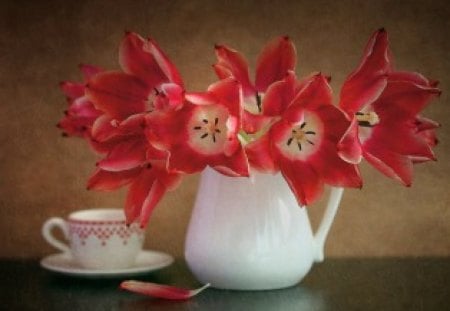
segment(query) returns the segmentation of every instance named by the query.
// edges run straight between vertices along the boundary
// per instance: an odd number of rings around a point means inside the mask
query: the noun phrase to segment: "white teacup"
[[[124,211],[120,209],[92,209],[77,211],[69,215],[67,220],[56,217],[48,219],[44,224],[42,228],[42,233],[47,242],[56,248],[66,253],[71,254],[77,264],[86,269],[118,269],[131,267],[136,261],[137,255],[141,252],[144,239],[144,230],[140,228],[138,224],[126,225]],[[52,234],[52,230],[55,226],[59,228],[63,231],[65,237],[68,241],[69,245],[56,239]]]

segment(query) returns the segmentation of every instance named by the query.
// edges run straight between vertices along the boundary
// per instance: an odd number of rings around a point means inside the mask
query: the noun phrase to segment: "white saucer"
[[[132,267],[121,269],[104,270],[92,269],[86,269],[79,266],[75,263],[71,255],[66,253],[62,253],[50,255],[44,258],[40,261],[40,265],[44,268],[51,271],[67,275],[92,278],[105,277],[115,277],[135,275],[146,273],[160,269],[170,265],[174,261],[173,257],[165,253],[155,251],[143,250],[138,256],[135,263]]]

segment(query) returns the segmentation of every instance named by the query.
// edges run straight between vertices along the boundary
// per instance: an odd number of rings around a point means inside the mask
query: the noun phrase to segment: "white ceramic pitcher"
[[[208,167],[202,174],[195,204],[188,230],[185,247],[185,256],[188,266],[200,282],[209,283],[216,288],[243,290],[260,290],[282,288],[295,285],[308,273],[313,263],[323,261],[323,250],[325,241],[343,194],[343,188],[332,188],[328,204],[322,221],[315,236],[312,232],[306,208],[300,208],[293,194],[280,174],[275,175],[255,173],[251,178],[233,178],[222,175]]]

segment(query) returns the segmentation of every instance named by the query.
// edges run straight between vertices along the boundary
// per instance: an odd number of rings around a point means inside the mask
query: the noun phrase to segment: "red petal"
[[[378,100],[373,104],[375,112],[379,115],[380,119],[386,122],[398,122],[401,120],[410,120],[415,118],[430,102],[433,98],[440,95],[440,90],[433,87],[421,86],[412,82],[398,81],[388,83],[385,90]]]
[[[417,116],[415,121],[415,125],[417,129],[419,132],[424,130],[435,129],[440,127],[441,125],[440,123],[430,119],[426,118],[422,116]]]
[[[231,77],[233,77],[233,74],[228,67],[222,65],[216,64],[214,64],[213,67],[214,70],[219,79],[225,79]]]
[[[150,92],[147,85],[135,77],[121,72],[107,72],[98,74],[91,80],[89,82],[86,89],[86,93],[88,97],[94,104],[96,108],[108,114],[112,117],[121,120],[126,118],[130,115],[146,111],[145,102]]]
[[[69,114],[87,118],[95,118],[97,117],[102,113],[93,106],[92,102],[89,101],[86,96],[82,96],[72,101],[72,102],[69,108]]]
[[[227,156],[223,155],[224,156],[211,157],[208,163],[212,168],[225,175],[233,177],[249,177],[249,165],[247,157],[242,148],[241,148],[231,156]]]
[[[282,117],[289,119],[293,119],[289,116],[292,112],[300,107],[304,109],[315,110],[322,107],[326,105],[332,106],[332,92],[327,80],[326,77],[321,74],[316,75],[311,77],[311,81],[305,86],[301,92],[297,94],[295,98]]]
[[[256,79],[255,84],[257,92],[265,92],[269,86],[272,83],[283,79],[289,71],[293,71],[295,69],[296,57],[296,53],[295,48],[289,37],[285,36],[283,37],[276,38],[266,44],[257,59],[256,74]]]
[[[127,170],[129,171],[115,172],[105,171],[98,168],[94,173],[89,179],[87,187],[88,190],[106,191],[110,191],[115,190],[129,183],[138,176],[140,169]]]
[[[85,92],[85,85],[81,83],[72,82],[68,81],[64,81],[60,83],[60,87],[63,92],[68,98],[73,99],[80,98],[78,97],[84,96]]]
[[[185,95],[186,100],[196,105],[212,105],[216,103],[217,99],[211,93],[201,92],[190,92]]]
[[[332,143],[324,141],[321,146],[318,152],[310,157],[308,161],[314,168],[324,182],[335,187],[345,187],[362,188],[362,182],[358,168],[356,165],[350,164],[342,160],[338,155],[336,146]]]
[[[210,284],[207,284],[199,288],[194,290],[190,290],[159,284],[146,282],[136,281],[123,281],[120,286],[123,289],[140,294],[160,298],[172,300],[185,300],[190,298],[198,294],[202,291],[210,286]]]
[[[261,172],[274,173],[278,171],[279,169],[277,164],[273,157],[271,150],[270,140],[269,134],[264,135],[255,141],[250,143],[245,146],[245,148],[249,162],[252,168],[254,168]]]
[[[374,144],[382,147],[383,149],[388,150],[401,155],[405,155],[425,157],[431,159],[435,159],[429,145],[423,140],[421,136],[417,134],[415,128],[409,124],[399,123],[395,124],[385,123],[380,123],[373,129],[372,134],[368,140],[363,143],[363,148],[370,148]]]
[[[144,228],[147,224],[152,212],[158,203],[167,191],[175,188],[179,183],[181,179],[180,175],[172,173],[168,173],[166,170],[166,166],[164,161],[155,161],[150,164],[147,169],[142,169],[140,175],[130,186],[125,205],[125,213],[127,218],[127,222],[131,223],[138,218],[140,218],[140,225]]]
[[[95,141],[102,142],[103,142],[117,135],[118,131],[117,127],[113,126],[112,123],[113,119],[110,116],[106,115],[102,115],[96,119],[92,127],[91,133],[92,137]]]
[[[154,57],[149,51],[144,48],[147,43],[144,39],[137,34],[130,32],[125,35],[125,36],[121,44],[119,52],[119,61],[122,68],[126,73],[132,74],[147,82],[149,89],[152,89],[164,82],[169,82],[165,74],[156,61]]]
[[[144,130],[146,126],[146,122],[145,119],[146,113],[141,113],[133,115],[132,115],[126,119],[117,123],[117,128],[118,132],[122,135],[142,135],[144,134]]]
[[[155,170],[151,167],[145,169],[141,169],[140,174],[137,178],[135,178],[129,188],[126,199],[125,204],[125,212],[127,223],[131,224],[140,216],[142,209],[143,204],[148,195],[153,184],[156,180],[156,175]]]
[[[297,80],[295,84],[295,94],[301,93],[300,92],[304,89],[313,81],[315,76],[320,75],[320,72],[315,72],[305,77],[300,80]],[[328,80],[327,78],[328,82],[330,82],[329,78]]]
[[[422,140],[428,145],[431,156],[427,156],[419,155],[410,156],[414,163],[425,162],[432,160],[436,160],[436,158],[431,148],[435,147],[438,143],[439,142],[436,135],[436,131],[434,129],[430,129],[428,130],[424,130],[417,133],[418,137]]]
[[[339,156],[345,161],[352,164],[359,164],[362,159],[362,148],[358,136],[358,121],[354,117],[348,129],[343,136],[337,145],[338,151]]]
[[[268,87],[267,91],[264,96],[262,103],[262,114],[270,116],[279,116],[286,110],[288,106],[294,98],[294,93],[296,78],[295,80],[295,75],[293,72],[289,72],[283,80],[275,82]]]
[[[84,80],[87,81],[97,74],[103,71],[101,68],[93,65],[85,64],[80,64],[79,68],[83,74]]]
[[[206,167],[207,163],[207,157],[196,152],[186,145],[178,145],[171,148],[168,160],[168,170],[178,172],[189,174],[193,174],[201,171]]]
[[[153,39],[148,39],[144,49],[152,54],[155,60],[159,67],[168,79],[166,82],[172,82],[182,87],[183,87],[183,82],[179,73],[175,66],[157,44]]]
[[[162,150],[158,149],[151,144],[149,142],[147,147],[146,154],[146,158],[149,160],[167,160],[168,156],[168,152],[166,150]]]
[[[267,126],[272,122],[274,118],[269,116],[253,114],[245,110],[243,111],[242,120],[242,128],[246,133],[253,134],[261,130]]]
[[[166,188],[157,180],[155,180],[152,185],[149,192],[142,205],[140,216],[140,227],[144,229],[147,225],[152,212],[156,206],[160,201],[163,197],[166,192]]]
[[[109,153],[113,147],[114,147],[117,142],[113,139],[105,142],[100,142],[95,140],[91,138],[88,139],[90,140],[88,140],[91,147],[94,151],[100,154],[102,154]]]
[[[233,78],[228,78],[230,79],[221,80],[213,84],[208,87],[208,93],[212,94],[216,99],[215,104],[220,104],[226,107],[231,115],[238,117],[240,119],[242,112],[242,106],[241,104],[243,100],[241,90],[241,86],[238,81]]]
[[[300,161],[289,161],[280,156],[278,163],[279,163],[281,172],[295,196],[300,206],[302,206],[311,204],[319,198],[323,191],[323,184],[320,180],[319,176],[310,165]]]
[[[400,81],[411,82],[422,86],[435,87],[435,81],[431,81],[419,73],[413,72],[400,72],[396,71],[398,72],[393,72],[389,73],[388,80],[391,81]]]
[[[158,179],[161,184],[169,191],[176,189],[181,183],[183,174],[173,173],[168,173],[166,170],[166,161],[160,161],[161,165],[160,172],[162,172],[158,175]],[[152,164],[155,167],[157,161],[153,161]]]
[[[244,97],[251,96],[255,96],[255,90],[249,78],[249,74],[248,65],[244,57],[237,51],[222,45],[216,45],[215,49],[218,62],[215,66],[216,73],[218,73],[219,78],[223,79],[232,76],[241,83],[243,89],[243,93]]]
[[[98,162],[98,167],[104,170],[111,171],[122,171],[131,169],[139,166],[145,163],[146,159],[147,144],[146,140],[142,137],[130,137],[117,144],[111,151],[106,158]]]
[[[161,89],[164,95],[168,100],[168,106],[170,106],[166,108],[177,110],[181,108],[183,104],[184,96],[184,91],[182,87],[177,84],[171,83],[165,83],[161,85]]]
[[[390,151],[382,149],[382,147],[370,146],[372,147],[364,149],[363,155],[366,160],[382,173],[388,177],[399,181],[406,186],[410,186],[412,182],[412,164],[411,159],[407,156],[400,155]]]
[[[92,103],[84,96],[82,96],[71,101],[69,109],[66,111],[65,115],[58,124],[58,128],[59,127],[64,130],[65,134],[72,136],[86,137],[89,136],[90,129],[92,128],[94,122],[101,112],[95,109]]]
[[[390,65],[388,45],[388,37],[385,29],[380,29],[372,35],[367,45],[361,62],[357,69],[348,76],[341,90],[339,106],[350,115],[352,115],[360,110],[364,106],[368,105],[378,98],[386,85],[387,75],[390,70]]]

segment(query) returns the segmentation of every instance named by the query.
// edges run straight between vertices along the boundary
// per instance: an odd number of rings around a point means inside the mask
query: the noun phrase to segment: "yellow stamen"
[[[380,121],[380,120],[376,112],[372,111],[365,113],[357,113],[356,116],[358,122],[363,122],[367,123],[371,126],[373,126],[379,123]]]

